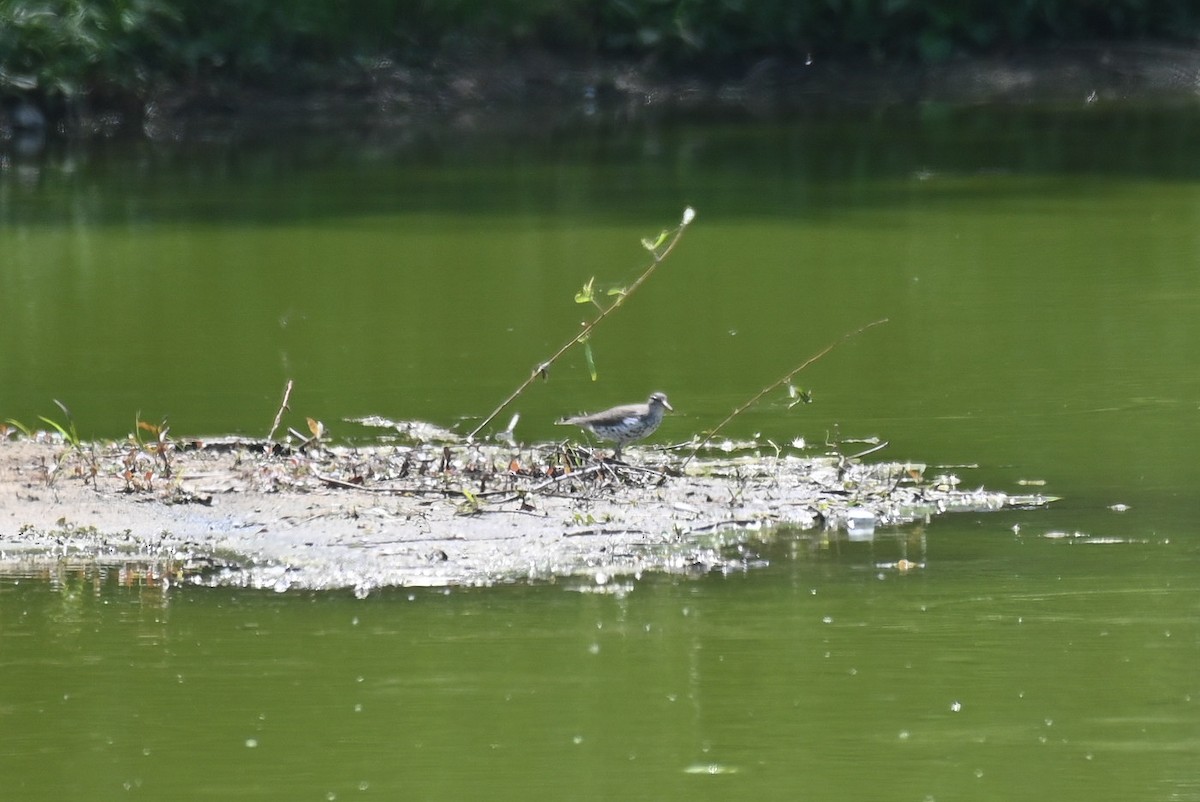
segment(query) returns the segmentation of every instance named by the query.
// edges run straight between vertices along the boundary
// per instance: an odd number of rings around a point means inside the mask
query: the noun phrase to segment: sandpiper
[[[613,459],[619,459],[622,447],[627,443],[641,439],[651,434],[659,427],[665,410],[673,410],[665,394],[661,392],[654,392],[645,403],[624,405],[593,414],[562,418],[555,423],[562,425],[576,425],[588,430],[601,439],[617,441]]]

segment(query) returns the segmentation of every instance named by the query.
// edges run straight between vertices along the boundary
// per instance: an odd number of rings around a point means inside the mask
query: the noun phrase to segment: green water
[[[877,568],[869,549],[768,551],[774,567],[741,575],[690,580],[646,577],[620,597],[577,593],[559,585],[468,591],[383,592],[368,597],[138,589],[80,574],[0,584],[0,710],[5,726],[0,772],[10,798],[365,799],[1080,799],[1195,799],[1200,796],[1197,655],[1200,633],[1195,578],[1200,556],[1193,544],[1086,545],[1013,535],[1000,526],[959,523],[929,527],[924,570],[902,574]]]
[[[295,379],[290,425],[320,417],[339,438],[365,435],[344,417],[378,414],[470,428],[575,330],[586,311],[571,299],[592,275],[604,287],[629,283],[647,264],[640,242],[694,207],[698,218],[656,276],[593,339],[600,381],[572,354],[516,404],[525,440],[559,437],[555,417],[668,391],[676,409],[655,440],[684,440],[845,332],[885,315],[891,322],[844,344],[797,378],[815,401],[791,410],[777,397],[738,420],[729,433],[784,441],[877,436],[891,443],[881,457],[927,462],[971,485],[1064,497],[1050,509],[958,516],[861,545],[790,538],[764,549],[769,568],[690,581],[643,577],[617,597],[578,593],[559,585],[343,597],[124,587],[110,577],[9,578],[0,588],[0,785],[25,799],[98,798],[639,798],[1200,800],[1200,544],[1197,537],[1200,419],[1200,108],[1081,105],[1066,107],[923,107],[817,114],[787,120],[611,123],[509,134],[384,135],[339,141],[72,145],[0,162],[0,418],[62,417],[51,399],[68,403],[84,436],[123,437],[138,413],[183,435],[233,431],[265,435],[287,379]],[[924,567],[896,572],[897,536]]]

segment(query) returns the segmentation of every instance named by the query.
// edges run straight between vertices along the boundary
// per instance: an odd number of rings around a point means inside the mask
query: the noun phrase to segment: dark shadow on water
[[[603,216],[615,223],[657,220],[668,197],[672,207],[694,204],[709,218],[805,219],[902,204],[916,192],[956,204],[978,197],[1020,199],[1074,189],[1061,179],[1091,177],[1192,180],[1200,176],[1193,144],[1200,136],[1200,109],[1193,103],[1088,102],[1082,97],[1072,103],[964,105],[938,102],[870,107],[798,108],[765,117],[738,111],[645,114],[631,121],[611,114],[553,120],[513,114],[494,126],[457,129],[443,125],[203,142],[106,141],[92,144],[54,141],[39,155],[10,154],[0,175],[0,227],[78,224],[133,226],[162,223],[262,226],[295,222],[336,223],[371,215],[415,214],[494,217]],[[1053,181],[1003,182],[1005,175]]]

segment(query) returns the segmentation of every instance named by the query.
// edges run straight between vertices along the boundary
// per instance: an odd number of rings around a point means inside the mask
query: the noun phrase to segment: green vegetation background
[[[545,52],[580,62],[610,58],[638,59],[665,69],[715,75],[741,70],[763,57],[831,59],[853,63],[939,62],[961,55],[996,54],[1060,43],[1139,40],[1195,42],[1200,31],[1200,4],[1193,0],[757,0],[356,0],[35,0],[0,0],[0,96],[29,95],[50,106],[85,97],[134,102],[155,87],[196,81],[271,82],[301,85],[337,70],[373,63],[384,57],[399,63],[424,64],[433,58],[501,58],[527,51]]]

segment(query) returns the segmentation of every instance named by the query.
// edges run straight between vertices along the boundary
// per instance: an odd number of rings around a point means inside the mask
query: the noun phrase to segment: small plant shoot
[[[594,289],[594,284],[595,278],[591,277],[584,285],[579,292],[575,293],[575,302],[578,304],[595,304]]]
[[[641,244],[645,249],[658,256],[658,250],[668,238],[671,233],[665,229],[654,239],[648,238],[641,238]]]
[[[593,303],[600,311],[599,315],[584,325],[582,332],[568,341],[546,360],[536,364],[527,378],[468,434],[468,439],[473,439],[528,388],[539,377],[546,378],[551,365],[575,345],[583,345],[586,359],[593,382],[597,377],[594,356],[591,352],[588,337],[593,330],[626,302],[654,273],[664,259],[671,253],[682,237],[687,227],[695,218],[695,211],[690,207],[686,207],[677,227],[665,230],[655,239],[644,239],[641,244],[652,252],[654,259],[631,285],[607,291],[607,295],[615,300],[605,308],[595,300],[595,277],[590,279],[575,296],[576,303]]]
[[[585,337],[582,342],[585,358],[589,372],[590,377],[593,382],[598,381],[598,372],[596,366],[592,349],[590,343],[590,339]]]

